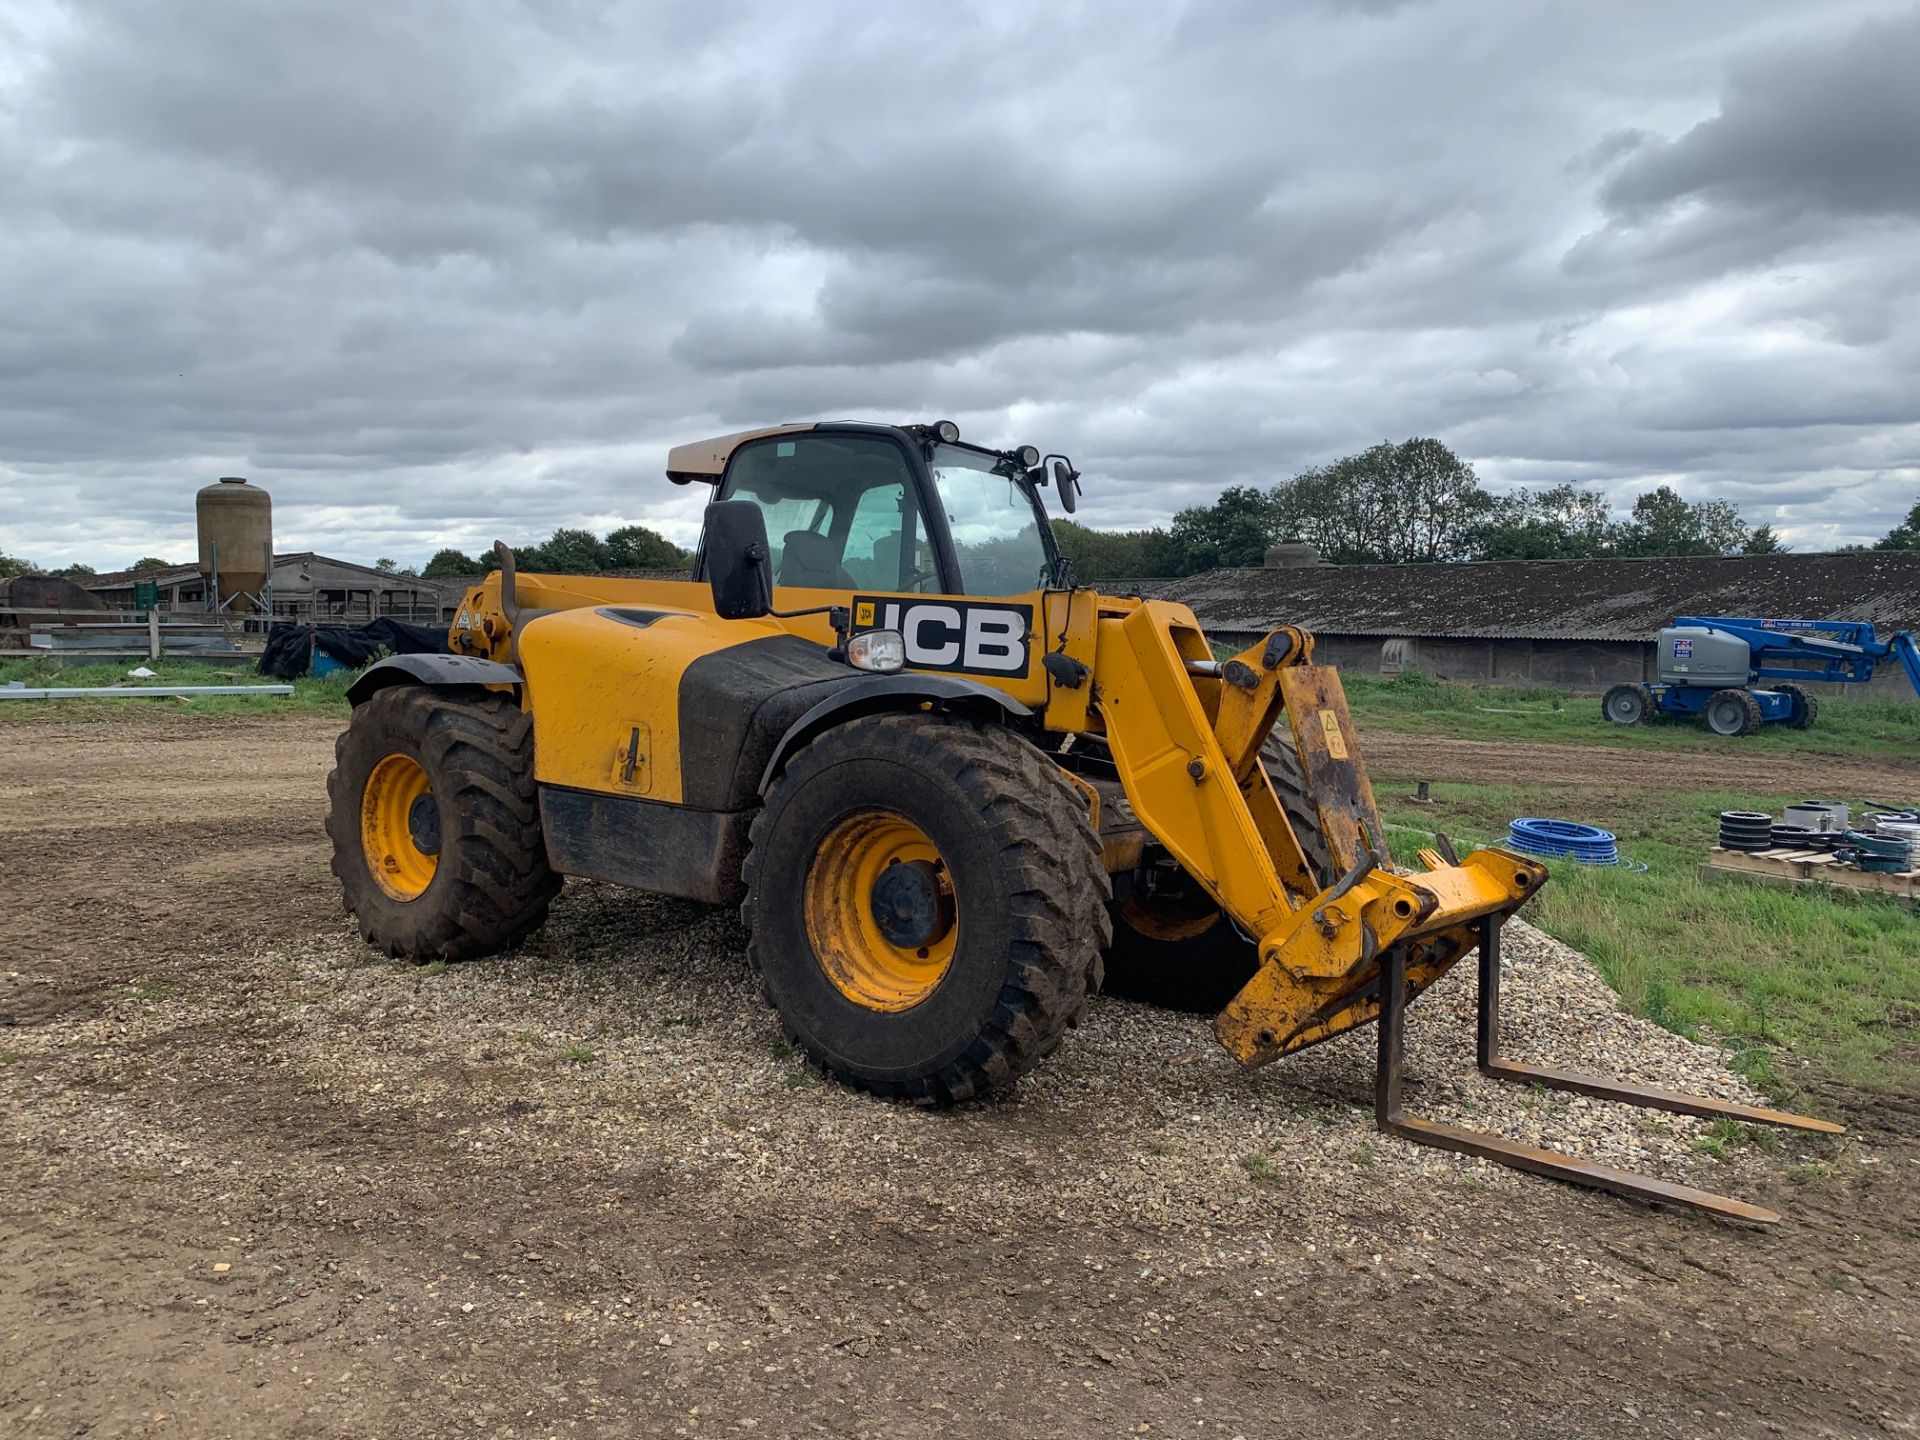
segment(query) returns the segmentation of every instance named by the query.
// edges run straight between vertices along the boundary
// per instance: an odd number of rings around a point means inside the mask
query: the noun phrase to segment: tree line
[[[1303,538],[1332,563],[1389,563],[1777,553],[1785,549],[1769,525],[1748,526],[1732,503],[1721,500],[1688,502],[1667,485],[1642,494],[1625,517],[1612,514],[1601,497],[1568,484],[1495,496],[1483,488],[1470,467],[1437,440],[1417,439],[1385,445],[1309,470],[1265,491],[1245,486],[1228,487],[1213,504],[1178,511],[1169,526],[1110,532],[1055,518],[1055,536],[1082,582],[1193,574],[1220,566],[1260,566],[1268,548],[1282,538]],[[557,529],[547,540],[515,548],[518,565],[529,572],[568,573],[685,569],[692,555],[649,527],[629,524],[601,537],[586,529]],[[382,557],[376,569],[429,578],[481,576],[496,568],[495,558],[443,547],[418,569]],[[1873,545],[1842,545],[1841,550],[1920,551],[1920,500],[1903,519]],[[83,563],[45,571],[26,560],[0,553],[0,577],[45,573],[78,579],[97,572]],[[148,555],[127,569],[170,569],[169,561]]]
[[[630,525],[617,528],[603,538],[588,529],[557,528],[546,541],[512,546],[517,568],[530,573],[583,574],[630,570],[679,570],[690,566],[693,555],[648,526]],[[418,573],[425,578],[481,576],[499,567],[491,550],[475,558],[455,548],[442,548],[432,556]]]
[[[1054,524],[1061,545],[1082,580],[1189,575],[1220,566],[1260,566],[1269,547],[1286,537],[1305,540],[1329,563],[1438,563],[1451,561],[1565,559],[1622,556],[1758,555],[1786,549],[1769,524],[1749,525],[1727,500],[1688,501],[1667,485],[1639,495],[1628,515],[1615,515],[1600,495],[1568,484],[1496,495],[1483,486],[1472,468],[1437,439],[1419,438],[1383,444],[1298,474],[1268,489],[1230,486],[1212,504],[1180,510],[1167,528],[1102,532],[1068,521]],[[1920,548],[1919,503],[1907,522],[1878,543],[1878,548]]]

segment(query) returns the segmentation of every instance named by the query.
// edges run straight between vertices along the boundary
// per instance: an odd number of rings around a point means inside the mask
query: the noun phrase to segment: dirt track
[[[518,957],[434,975],[368,956],[338,916],[317,809],[335,725],[325,721],[202,721],[157,713],[105,724],[41,721],[0,729],[0,871],[8,879],[0,992],[0,1433],[30,1435],[1099,1435],[1845,1435],[1911,1432],[1920,1422],[1920,1148],[1911,1107],[1892,1100],[1849,1114],[1859,1138],[1705,1166],[1703,1179],[1789,1211],[1777,1231],[1749,1232],[1584,1194],[1369,1137],[1364,1047],[1327,1047],[1251,1078],[1233,1075],[1197,1021],[1104,1001],[1058,1057],[1007,1100],[944,1118],[904,1112],[818,1085],[786,1055],[745,979],[731,917],[591,886],[570,887],[542,941]],[[1369,736],[1375,768],[1445,778],[1534,778],[1667,785],[1663,754],[1416,742]],[[1845,793],[1913,781],[1913,768],[1842,764],[1819,783]],[[1490,1125],[1581,1119],[1460,1087]],[[1416,1031],[1414,1068],[1447,1095],[1462,1053]],[[1254,1151],[1271,1156],[1271,1178],[1241,1168]]]
[[[1535,784],[1548,780],[1631,789],[1675,789],[1677,775],[1687,775],[1683,788],[1710,788],[1716,783],[1711,756],[1696,752],[1444,739],[1367,728],[1364,733],[1368,766],[1374,773],[1437,780]],[[1824,793],[1875,798],[1891,802],[1920,800],[1920,757],[1814,756],[1740,753],[1737,770],[1725,772],[1718,778],[1732,788],[1792,795],[1817,783]]]

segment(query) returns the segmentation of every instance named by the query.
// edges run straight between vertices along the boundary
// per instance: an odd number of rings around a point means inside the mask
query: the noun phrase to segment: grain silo
[[[209,578],[208,595],[215,605],[238,611],[253,611],[270,577],[272,562],[271,502],[267,492],[249,484],[244,477],[223,477],[216,483],[200,489],[195,499],[199,550],[198,569]]]

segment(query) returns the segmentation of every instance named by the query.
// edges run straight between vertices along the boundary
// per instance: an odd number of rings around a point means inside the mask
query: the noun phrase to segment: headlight
[[[904,637],[898,630],[878,629],[863,632],[851,637],[846,643],[846,660],[855,668],[876,673],[892,673],[902,670],[905,662]]]
[[[933,428],[939,440],[949,444],[957,443],[959,439],[959,431],[957,426],[953,421],[944,420],[936,423]]]
[[[1020,448],[1016,453],[1021,465],[1028,469],[1032,469],[1038,466],[1041,458],[1041,452],[1035,446],[1027,445]]]

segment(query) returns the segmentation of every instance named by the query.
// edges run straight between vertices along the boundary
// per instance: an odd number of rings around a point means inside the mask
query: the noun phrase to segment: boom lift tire
[[[1800,686],[1792,684],[1782,684],[1773,688],[1789,697],[1791,712],[1785,723],[1790,729],[1804,730],[1812,728],[1816,721],[1818,713],[1817,699],[1813,694]]]
[[[1112,905],[1113,943],[1107,957],[1107,991],[1122,997],[1181,1011],[1211,1013],[1222,1009],[1253,975],[1258,966],[1257,945],[1245,938],[1198,885],[1181,871],[1174,884],[1147,901],[1126,900]],[[1331,863],[1317,812],[1310,803],[1295,743],[1283,720],[1262,746],[1261,760],[1302,849],[1323,884],[1331,882]]]
[[[1654,694],[1650,687],[1644,684],[1618,684],[1608,689],[1602,699],[1603,716],[1611,722],[1624,725],[1638,725],[1651,723],[1659,713]]]
[[[840,1081],[888,1098],[935,1106],[962,1102],[1013,1081],[1056,1047],[1099,983],[1110,887],[1085,801],[1057,766],[1027,740],[996,725],[917,713],[865,716],[825,732],[788,761],[753,823],[745,869],[749,957],[791,1043]]]
[[[333,845],[332,869],[342,886],[345,909],[357,917],[363,938],[392,957],[460,962],[509,949],[542,924],[563,880],[547,864],[534,779],[532,721],[513,701],[484,690],[402,685],[382,690],[357,709],[336,745],[336,766],[327,779],[330,808],[326,828]]]
[[[1702,724],[1713,733],[1726,737],[1746,736],[1757,732],[1764,723],[1759,703],[1748,690],[1737,688],[1728,688],[1716,692],[1710,696],[1702,713]]]

